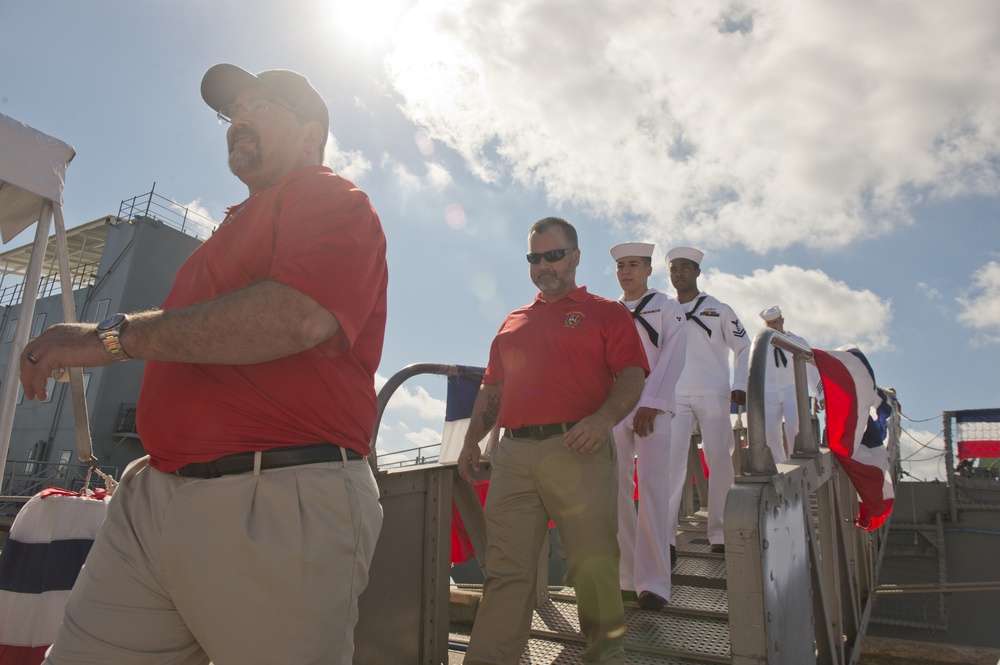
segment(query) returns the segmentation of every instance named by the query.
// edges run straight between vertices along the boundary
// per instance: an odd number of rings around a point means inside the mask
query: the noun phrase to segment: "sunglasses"
[[[573,248],[570,249],[562,249],[552,250],[542,253],[528,253],[526,256],[528,262],[535,265],[539,264],[543,259],[549,263],[554,263],[561,260],[566,256],[576,250]]]

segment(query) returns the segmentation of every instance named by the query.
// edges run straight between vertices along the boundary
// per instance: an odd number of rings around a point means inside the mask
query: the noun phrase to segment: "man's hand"
[[[64,323],[54,325],[45,330],[41,335],[27,343],[20,357],[20,378],[26,399],[38,399],[42,400],[47,398],[46,383],[54,370],[69,367],[91,367],[107,365],[112,362],[96,332],[96,325],[80,323]]]
[[[746,404],[746,392],[741,390],[733,390],[731,393],[731,401],[737,405],[742,406]]]
[[[480,468],[481,449],[477,443],[471,445],[468,443],[464,445],[457,462],[457,466],[460,476],[470,483],[475,483],[469,471],[470,466],[474,471],[479,472]]]
[[[565,434],[564,442],[567,448],[575,452],[583,454],[592,454],[599,451],[611,438],[614,424],[599,414],[593,414],[582,419]]]
[[[654,433],[654,419],[663,412],[660,410],[647,407],[638,407],[633,420],[633,429],[636,436],[644,437]]]

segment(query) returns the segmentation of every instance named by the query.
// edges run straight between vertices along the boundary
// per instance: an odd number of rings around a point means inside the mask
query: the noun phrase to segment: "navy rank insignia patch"
[[[746,331],[743,327],[740,321],[738,319],[732,321],[734,328],[734,336],[739,337],[746,337]]]
[[[584,314],[580,312],[574,311],[568,313],[566,318],[564,322],[564,326],[568,328],[574,328],[578,325],[580,321],[584,316]]]

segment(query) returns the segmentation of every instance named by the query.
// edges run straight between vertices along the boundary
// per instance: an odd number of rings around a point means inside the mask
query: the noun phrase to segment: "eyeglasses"
[[[528,253],[526,256],[527,260],[530,264],[537,265],[544,259],[547,263],[554,263],[561,260],[566,256],[574,251],[577,248],[572,248],[568,249],[562,249],[552,250],[541,253]]]
[[[266,116],[272,111],[272,107],[279,107],[298,115],[295,110],[286,105],[274,100],[260,99],[251,102],[245,105],[236,103],[228,104],[218,109],[217,116],[220,124],[228,124],[232,122],[232,118],[238,116],[243,117]]]

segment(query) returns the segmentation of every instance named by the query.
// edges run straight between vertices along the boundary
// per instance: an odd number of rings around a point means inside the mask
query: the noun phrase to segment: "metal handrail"
[[[810,421],[805,363],[812,358],[812,351],[778,332],[765,328],[755,337],[748,379],[747,412],[748,446],[741,473],[729,494],[726,511],[727,564],[733,663],[856,663],[875,599],[875,584],[887,541],[888,520],[877,530],[863,531],[852,524],[858,501],[856,492],[830,450],[820,448],[818,433],[805,425]],[[766,441],[764,399],[770,347],[774,346],[792,353],[797,405],[801,424],[791,458],[777,469]],[[892,390],[885,392],[893,407],[887,450],[898,457],[899,408]],[[897,464],[890,456],[890,468]]]
[[[794,442],[794,453],[813,454],[818,451],[818,442],[807,434],[805,424],[810,422],[808,383],[805,364],[813,358],[812,350],[779,332],[766,327],[759,330],[752,344],[750,368],[748,377],[747,408],[748,451],[743,458],[742,475],[750,478],[757,477],[765,481],[777,472],[775,461],[766,441],[765,412],[766,374],[771,346],[780,348],[792,354],[793,362],[793,373],[799,422],[800,426]]]
[[[216,221],[161,195],[155,193],[156,182],[150,192],[121,201],[117,218],[133,223],[141,218],[161,222],[185,234],[204,240],[211,236],[219,224]]]
[[[409,365],[394,374],[386,383],[379,392],[377,398],[377,413],[370,443],[371,454],[368,459],[374,473],[379,474],[378,457],[376,446],[378,433],[384,411],[390,399],[394,393],[406,380],[421,374],[429,374],[443,376],[482,376],[485,368],[452,364],[423,362]]]
[[[390,455],[396,455],[417,452],[415,457],[388,462],[382,461],[379,462],[379,468],[383,469],[390,468],[401,468],[409,466],[417,466],[437,462],[439,458],[439,453],[442,443],[437,443],[405,449],[379,453],[376,455],[381,460]],[[430,454],[424,452],[430,450],[437,452]]]

